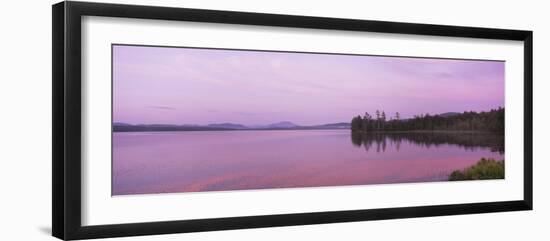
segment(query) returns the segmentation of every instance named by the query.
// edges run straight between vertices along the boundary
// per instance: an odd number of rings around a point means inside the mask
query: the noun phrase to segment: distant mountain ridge
[[[262,125],[248,126],[236,123],[216,123],[205,125],[195,125],[185,124],[181,125],[169,124],[139,124],[135,125],[121,122],[113,122],[113,132],[135,132],[158,131],[206,131],[229,130],[312,130],[319,129],[317,130],[328,129],[348,129],[351,127],[350,123],[343,122],[318,125],[301,126],[289,121],[282,121],[266,125]]]
[[[116,126],[132,126],[132,124],[125,123],[121,122],[114,122],[113,125]]]
[[[280,121],[282,122],[273,123],[268,125],[267,127],[272,128],[291,128],[299,126],[291,122],[287,121]]]
[[[249,127],[240,124],[228,123],[215,123],[217,124],[212,124],[206,125],[209,127],[220,128],[237,129],[246,129]]]

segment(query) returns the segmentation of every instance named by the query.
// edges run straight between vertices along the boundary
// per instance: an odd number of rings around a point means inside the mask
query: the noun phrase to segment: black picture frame
[[[52,22],[53,26],[52,41],[53,118],[52,159],[53,190],[52,199],[52,235],[61,239],[81,239],[160,234],[298,225],[421,217],[510,211],[531,210],[533,206],[532,171],[532,117],[533,113],[532,80],[532,71],[533,35],[531,31],[483,28],[375,21],[238,12],[112,4],[67,1],[58,3],[52,6]],[[82,226],[81,221],[82,208],[81,203],[81,72],[81,20],[82,16],[95,16],[183,21],[305,28],[317,29],[358,31],[435,36],[465,37],[472,38],[523,41],[524,45],[524,189],[523,199],[506,201],[392,208],[270,215],[136,223],[90,226]]]

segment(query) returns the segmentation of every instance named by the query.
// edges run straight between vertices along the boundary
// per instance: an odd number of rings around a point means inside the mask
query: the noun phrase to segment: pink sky
[[[114,45],[113,50],[113,121],[135,124],[204,124],[228,122],[249,125],[267,124],[282,121],[289,121],[301,125],[309,125],[351,121],[352,117],[367,111],[373,114],[376,109],[384,110],[389,117],[398,111],[403,119],[422,113],[434,114],[448,112],[481,111],[504,106],[504,61],[483,61],[367,56],[292,53],[135,46]]]

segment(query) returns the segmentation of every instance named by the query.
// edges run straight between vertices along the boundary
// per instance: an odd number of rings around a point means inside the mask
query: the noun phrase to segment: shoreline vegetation
[[[412,131],[477,131],[504,132],[504,108],[500,107],[489,111],[475,112],[471,111],[469,112],[457,113],[453,112],[436,115],[425,114],[423,115],[417,115],[409,119],[400,119],[400,115],[397,111],[394,116],[388,119],[384,111],[376,110],[373,117],[367,111],[363,116],[359,115],[351,119],[351,131],[357,133],[405,131],[409,132]]]
[[[448,180],[451,181],[474,180],[504,179],[505,175],[505,167],[504,160],[497,161],[493,159],[487,159],[483,158],[475,164],[469,167],[465,168],[461,170],[456,170],[451,173]]]

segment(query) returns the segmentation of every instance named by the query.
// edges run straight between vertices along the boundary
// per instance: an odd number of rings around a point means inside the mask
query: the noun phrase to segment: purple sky
[[[480,111],[504,106],[504,62],[363,56],[221,50],[126,46],[113,46],[113,121],[137,124],[205,124],[227,122],[249,125],[266,124],[282,121],[289,121],[303,125],[319,124],[350,121],[352,117],[367,111],[372,115],[376,109],[385,110],[388,117],[399,111],[402,119],[423,113],[437,114],[447,112]]]

